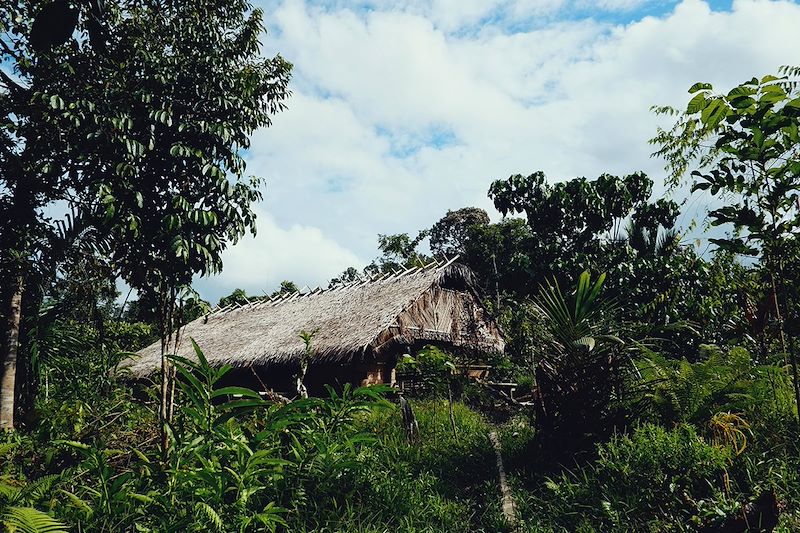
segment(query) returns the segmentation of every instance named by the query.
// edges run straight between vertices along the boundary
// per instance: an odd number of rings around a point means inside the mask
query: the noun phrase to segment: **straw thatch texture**
[[[317,331],[313,339],[314,363],[349,363],[376,360],[390,348],[420,340],[436,341],[482,351],[503,351],[504,345],[499,329],[487,316],[474,289],[473,275],[468,268],[456,263],[444,266],[424,269],[402,275],[293,297],[279,302],[261,302],[200,318],[184,327],[177,354],[193,358],[190,337],[197,342],[212,365],[230,364],[235,367],[260,366],[298,361],[304,350],[304,342],[298,337],[301,331]],[[154,372],[160,366],[160,342],[139,351],[139,357],[124,362],[134,376],[143,377]]]

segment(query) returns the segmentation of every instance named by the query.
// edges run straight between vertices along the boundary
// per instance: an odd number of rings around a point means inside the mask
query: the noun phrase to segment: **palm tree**
[[[622,386],[622,366],[629,360],[623,356],[624,343],[616,334],[617,327],[614,321],[614,305],[601,296],[605,273],[592,282],[589,272],[582,272],[574,291],[566,296],[555,281],[541,286],[535,302],[544,319],[551,338],[537,364],[536,375],[539,391],[537,407],[537,423],[543,436],[560,442],[571,441],[578,442],[609,431],[613,425],[614,405]]]
[[[656,258],[667,257],[677,251],[680,234],[675,228],[667,229],[660,231],[647,228],[637,219],[633,219],[629,224],[627,230],[627,242],[640,256],[650,258]]]

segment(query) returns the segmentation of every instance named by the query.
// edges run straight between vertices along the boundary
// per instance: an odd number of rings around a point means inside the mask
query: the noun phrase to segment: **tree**
[[[113,258],[127,282],[137,289],[156,292],[159,300],[159,325],[162,341],[162,391],[160,415],[162,426],[172,418],[173,375],[166,356],[178,339],[180,322],[174,303],[182,287],[188,287],[195,274],[207,275],[220,271],[222,250],[249,231],[255,234],[255,215],[250,205],[261,198],[258,178],[246,178],[242,149],[249,147],[249,135],[257,128],[270,125],[271,115],[283,109],[290,66],[279,57],[264,60],[259,53],[259,34],[264,30],[261,10],[253,10],[246,0],[184,4],[164,1],[144,9],[140,17],[120,18],[111,39],[129,52],[127,69],[103,88],[103,101],[116,103],[105,112],[106,126],[123,125],[112,129],[116,158],[98,157],[93,168],[104,168],[113,179],[98,183],[95,192],[106,209],[103,220],[118,243]],[[116,117],[113,110],[122,108],[128,113]],[[162,434],[162,447],[166,450],[166,432]]]
[[[791,241],[800,235],[800,99],[797,85],[800,68],[783,67],[781,77],[768,75],[760,79],[754,78],[735,87],[725,94],[715,92],[711,84],[698,82],[688,90],[692,95],[685,112],[669,107],[655,108],[656,113],[677,116],[674,126],[669,131],[660,129],[652,142],[660,149],[654,154],[666,158],[671,184],[676,185],[682,181],[687,170],[692,168],[692,191],[707,191],[723,200],[725,205],[708,213],[713,226],[731,224],[737,233],[726,238],[710,240],[724,250],[741,255],[760,257],[769,275],[775,315],[782,340],[787,333],[784,319],[792,313],[785,276]],[[797,405],[800,410],[800,384],[793,335],[789,335],[788,350],[794,378]]]
[[[654,182],[641,172],[621,177],[604,174],[592,181],[580,177],[551,185],[542,171],[527,176],[517,175],[493,182],[488,194],[501,214],[525,213],[528,233],[522,232],[521,222],[512,222],[503,231],[514,238],[501,244],[491,224],[484,231],[473,229],[473,236],[479,241],[467,245],[467,256],[488,279],[494,280],[498,305],[501,293],[506,293],[521,301],[535,294],[537,286],[545,279],[554,279],[563,285],[584,270],[609,272],[609,279],[605,289],[610,298],[617,297],[627,318],[640,319],[644,307],[649,305],[658,321],[664,322],[675,316],[661,304],[671,303],[676,292],[685,284],[683,274],[694,267],[692,251],[678,245],[678,234],[672,231],[680,209],[674,201],[664,198],[650,202]],[[492,244],[478,242],[491,236]]]
[[[635,173],[621,178],[605,174],[592,181],[580,177],[551,185],[542,171],[526,176],[514,175],[506,180],[495,181],[490,187],[489,194],[496,207],[504,216],[510,213],[525,213],[531,233],[526,242],[530,273],[539,280],[556,277],[563,282],[587,268],[603,269],[602,261],[611,254],[613,245],[623,240],[622,223],[629,217],[636,219],[650,231],[655,232],[659,226],[672,229],[679,210],[672,200],[662,199],[649,203],[653,185],[652,180],[642,173]]]
[[[220,271],[222,249],[255,228],[251,204],[260,198],[258,179],[246,179],[242,150],[249,146],[249,135],[257,128],[270,125],[271,115],[283,109],[291,66],[281,58],[265,59],[258,52],[263,13],[244,0],[179,3],[163,0],[143,4],[133,0],[118,0],[107,5],[105,52],[96,54],[87,44],[86,34],[93,38],[91,17],[79,19],[77,37],[39,53],[32,52],[32,7],[21,1],[0,17],[9,38],[3,41],[3,62],[11,63],[22,81],[18,82],[3,74],[0,102],[4,124],[0,138],[0,209],[13,223],[3,228],[3,295],[11,308],[4,362],[11,362],[16,354],[22,284],[37,253],[33,243],[52,228],[40,209],[54,200],[64,200],[87,217],[113,240],[110,258],[121,277],[142,293],[157,293],[161,337],[169,341],[176,326],[175,302],[180,288],[188,286],[193,276]],[[10,371],[3,371],[3,405],[9,404]],[[7,415],[3,426],[11,426]]]
[[[310,362],[314,355],[313,343],[313,339],[318,331],[318,328],[311,331],[301,331],[299,335],[304,344],[304,351],[298,366],[298,371],[295,377],[297,394],[299,398],[308,398],[308,392],[304,382]]]
[[[351,266],[345,269],[338,277],[332,278],[329,282],[329,288],[332,288],[338,285],[353,282],[359,279],[359,272],[357,268]]]
[[[470,229],[474,226],[488,225],[490,221],[488,214],[481,208],[466,207],[453,211],[448,210],[446,215],[433,225],[430,231],[430,245],[433,255],[443,255],[451,257],[457,254],[464,254],[466,242],[469,237]]]
[[[430,257],[418,251],[419,244],[429,236],[429,230],[420,230],[416,237],[412,238],[406,233],[391,235],[378,234],[378,246],[383,256],[376,259],[364,269],[365,274],[372,275],[402,270],[407,268],[423,266],[431,261]]]
[[[278,296],[282,296],[286,294],[293,294],[299,292],[299,288],[297,286],[293,281],[287,280],[282,280],[279,289],[273,292],[271,296],[273,297]]]
[[[230,295],[221,298],[217,304],[219,308],[223,308],[232,305],[244,305],[250,302],[244,290],[237,287]]]
[[[413,357],[407,354],[400,361],[402,369],[411,369],[418,372],[423,382],[434,394],[438,395],[446,391],[448,400],[449,417],[454,439],[458,438],[455,420],[453,392],[456,371],[456,367],[451,356],[433,345],[426,345]]]
[[[463,259],[476,273],[479,278],[490,285],[490,293],[494,293],[495,301],[499,298],[501,292],[525,297],[534,290],[538,272],[535,271],[535,258],[531,256],[535,245],[532,230],[525,220],[518,218],[508,218],[495,224],[471,226],[468,238],[466,242]]]
[[[74,154],[68,140],[74,130],[74,120],[93,103],[81,94],[81,89],[95,77],[84,59],[93,52],[79,49],[74,41],[60,47],[61,54],[33,54],[33,48],[47,48],[46,42],[38,43],[36,35],[47,37],[47,31],[33,31],[35,8],[31,2],[20,0],[6,4],[0,14],[0,165],[0,217],[4,222],[0,228],[0,293],[3,317],[3,342],[0,351],[0,429],[13,429],[15,390],[21,385],[16,381],[20,322],[23,306],[24,281],[36,271],[34,258],[45,251],[39,246],[47,240],[53,229],[41,213],[45,205],[66,195],[82,186],[83,176],[68,165]],[[64,98],[67,94],[75,98],[67,98],[73,107],[67,107]],[[68,9],[66,21],[72,16],[72,10]],[[77,79],[85,83],[69,84]]]

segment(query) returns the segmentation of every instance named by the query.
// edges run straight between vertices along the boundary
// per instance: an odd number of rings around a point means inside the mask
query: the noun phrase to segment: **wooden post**
[[[418,423],[410,404],[401,393],[399,397],[403,423],[407,442],[417,444],[421,441]]]

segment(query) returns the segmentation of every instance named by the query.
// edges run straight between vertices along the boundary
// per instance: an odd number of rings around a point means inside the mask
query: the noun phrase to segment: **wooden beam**
[[[455,262],[460,256],[460,254],[457,254],[446,263],[440,267],[438,268],[441,269],[445,268]]]
[[[223,314],[228,311],[231,307],[232,303],[228,305],[218,309],[215,314]]]
[[[407,269],[394,279],[399,279],[407,275],[418,271],[421,270],[420,267],[412,267],[414,268]]]

